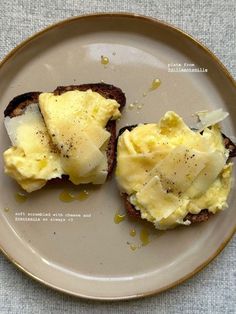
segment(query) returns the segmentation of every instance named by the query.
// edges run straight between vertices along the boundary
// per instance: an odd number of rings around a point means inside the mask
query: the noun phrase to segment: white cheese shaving
[[[198,117],[199,121],[197,124],[198,133],[204,130],[206,128],[213,125],[218,123],[222,121],[229,116],[229,114],[228,112],[224,112],[222,109],[222,108],[212,111],[200,111],[196,113],[197,117]]]

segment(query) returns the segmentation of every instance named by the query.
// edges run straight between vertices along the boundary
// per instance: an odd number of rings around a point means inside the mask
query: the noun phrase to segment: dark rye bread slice
[[[188,220],[192,223],[197,223],[207,221],[213,214],[206,209],[202,209],[200,213],[196,214],[188,213],[184,219],[184,221]],[[136,209],[134,205],[132,205],[129,201],[128,196],[126,193],[122,193],[122,196],[124,203],[125,208],[128,214],[132,217],[141,219],[141,215],[139,210]],[[229,150],[229,158],[236,157],[236,146],[232,141],[232,140],[222,133],[222,135],[224,142],[225,147]],[[127,130],[130,131],[135,128],[137,124],[136,125],[132,125],[121,128],[118,135],[117,140],[118,141],[119,136],[124,132]]]
[[[90,84],[75,85],[65,86],[60,86],[55,89],[53,93],[56,95],[60,95],[68,91],[77,90],[82,91],[91,90],[98,93],[107,99],[113,99],[117,101],[120,105],[120,111],[124,107],[126,103],[126,99],[125,95],[120,88],[109,84],[103,83],[92,83]],[[27,106],[34,103],[38,103],[38,99],[41,92],[29,92],[17,96],[10,101],[4,112],[4,116],[14,117],[22,114]],[[108,163],[108,177],[110,176],[114,167],[115,163],[116,141],[116,120],[109,120],[106,126],[106,130],[110,132],[111,136],[108,143],[106,152]],[[67,175],[62,177],[66,180]]]

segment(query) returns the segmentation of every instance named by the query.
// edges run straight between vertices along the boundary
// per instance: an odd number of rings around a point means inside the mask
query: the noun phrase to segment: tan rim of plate
[[[231,82],[232,86],[236,88],[236,82],[232,76],[222,62],[205,46],[193,37],[182,30],[166,22],[158,20],[154,18],[144,16],[136,14],[128,13],[121,13],[97,13],[72,17],[51,25],[36,33],[23,41],[8,53],[5,57],[0,63],[0,68],[14,56],[24,47],[32,41],[41,35],[53,29],[63,26],[72,22],[76,20],[88,19],[96,17],[124,17],[146,21],[156,25],[161,25],[167,28],[176,31],[193,43],[199,48],[206,52],[216,62],[230,82]],[[22,271],[34,279],[48,287],[52,288],[57,291],[86,299],[103,300],[111,301],[112,300],[119,300],[139,298],[154,295],[160,293],[176,286],[195,275],[196,274],[210,263],[214,258],[218,256],[225,247],[236,232],[236,225],[235,225],[230,235],[220,246],[214,253],[214,254],[195,269],[191,272],[185,276],[169,285],[166,286],[160,289],[154,290],[138,295],[130,295],[125,297],[111,298],[89,297],[75,293],[70,292],[66,290],[55,286],[50,284],[34,275],[31,272],[21,265],[5,251],[3,247],[0,247],[0,249],[7,258],[10,261]]]

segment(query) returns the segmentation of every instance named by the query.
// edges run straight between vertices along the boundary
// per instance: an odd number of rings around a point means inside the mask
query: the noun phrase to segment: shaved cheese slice
[[[106,155],[106,151],[103,151],[103,158],[98,166],[90,173],[85,176],[87,177],[79,177],[78,180],[79,183],[84,184],[90,183],[97,184],[103,184],[106,180],[108,172],[108,167]]]
[[[90,182],[94,184],[101,184],[105,183],[108,173],[107,167],[107,163],[105,158],[104,158],[102,163],[97,167],[95,175],[94,175],[90,177],[91,181]]]
[[[118,155],[117,160],[119,167],[117,167],[116,172],[117,179],[119,186],[129,194],[131,194],[136,191],[137,191],[142,187],[143,183],[147,180],[149,172],[164,158],[168,151],[163,149],[163,150],[158,151],[151,153],[136,154],[128,155]]]
[[[106,130],[102,127],[97,124],[93,121],[90,125],[85,127],[84,131],[93,143],[99,148],[109,139],[111,134]]]
[[[44,93],[39,96],[39,105],[45,121],[48,131],[51,136],[52,140],[56,145],[60,151],[62,167],[65,173],[69,175],[70,180],[75,184],[80,184],[80,177],[89,176],[94,169],[99,166],[101,162],[105,157],[103,153],[99,149],[109,137],[108,131],[102,130],[96,122],[90,120],[90,118],[84,120],[84,116],[80,112],[84,110],[84,106],[80,107],[80,103],[74,103],[72,98],[70,103],[63,99],[71,95],[66,93],[59,97]],[[65,110],[67,106],[69,110]],[[81,94],[76,93],[77,96]]]
[[[9,137],[13,146],[16,146],[24,144],[27,145],[28,139],[26,142],[19,139],[20,135],[18,131],[20,127],[27,125],[28,125],[31,130],[31,134],[34,129],[37,131],[37,128],[41,130],[45,131],[45,125],[41,114],[40,113],[39,109],[38,104],[35,103],[28,106],[23,114],[15,117],[10,118],[9,116],[5,117],[4,120],[4,124],[7,131]],[[26,135],[24,136],[29,137],[30,134],[24,134]],[[24,135],[22,133],[21,136]],[[32,145],[35,143],[31,143]]]
[[[61,158],[62,166],[65,172],[65,173],[69,175],[71,181],[75,184],[79,184],[80,180],[79,177],[84,176],[96,168],[101,162],[104,156],[94,143],[90,140],[86,134],[81,132],[80,136],[77,136],[76,141],[74,144],[73,148],[69,146],[69,148],[65,143],[61,148]]]
[[[172,150],[149,174],[149,178],[158,175],[160,178],[163,188],[175,194],[183,193],[184,191],[188,189],[194,180],[200,172],[205,166],[208,161],[208,153],[202,152],[192,149],[186,147],[181,145]]]
[[[171,215],[180,205],[178,197],[171,193],[169,193],[162,188],[161,182],[159,176],[154,176],[136,195],[136,200],[141,207],[145,208],[152,217],[155,217],[155,220],[158,221]]]
[[[197,125],[198,131],[200,132],[204,130],[206,128],[213,125],[218,123],[222,121],[229,116],[229,112],[225,112],[221,109],[216,109],[218,110],[210,111],[211,112],[205,111],[201,111],[196,113],[199,119],[199,123]]]
[[[207,163],[203,170],[201,171],[197,177],[193,182],[191,186],[185,193],[188,197],[195,198],[193,197],[198,197],[204,193],[206,191],[207,191],[210,186],[215,180],[219,174],[222,170],[226,162],[226,159],[223,153],[219,152],[215,152],[209,154]]]

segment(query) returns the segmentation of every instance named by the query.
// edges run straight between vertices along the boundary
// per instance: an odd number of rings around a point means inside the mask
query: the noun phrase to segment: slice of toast
[[[113,99],[117,101],[120,105],[119,111],[126,105],[126,99],[125,95],[120,88],[114,86],[109,84],[101,83],[93,83],[91,84],[74,85],[66,86],[60,86],[55,89],[53,93],[56,95],[60,95],[68,91],[77,90],[82,91],[91,90],[98,93],[105,98],[109,99]],[[21,115],[24,111],[27,106],[34,103],[38,103],[38,99],[41,92],[30,92],[19,95],[12,99],[6,108],[4,112],[5,117],[9,116],[11,118]],[[108,143],[106,152],[108,164],[108,172],[107,179],[111,174],[115,164],[116,140],[116,120],[109,120],[106,126],[106,130],[111,133],[111,136]],[[54,182],[60,180],[59,178],[50,180]],[[69,177],[63,174],[63,179],[67,179]]]
[[[191,222],[192,223],[197,223],[207,221],[213,214],[206,209],[203,209],[197,214],[188,213],[184,219],[185,221],[187,220]],[[122,193],[123,203],[124,201],[124,206],[129,216],[135,218],[142,219],[140,211],[136,209],[134,205],[132,205],[129,201],[128,196],[126,193]],[[222,133],[222,135],[224,142],[225,147],[229,150],[229,158],[236,157],[236,146],[226,135]],[[120,129],[117,139],[117,142],[120,135],[127,130],[130,131],[136,127],[138,125],[129,125],[131,126],[127,126]]]

